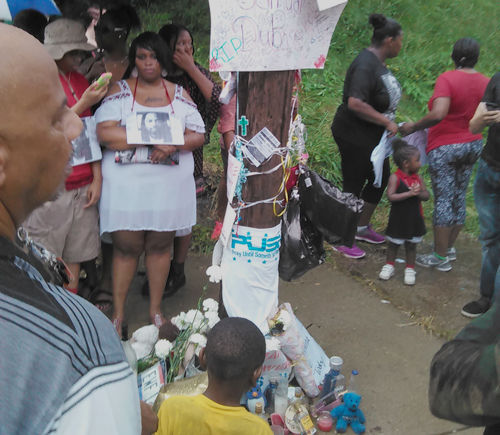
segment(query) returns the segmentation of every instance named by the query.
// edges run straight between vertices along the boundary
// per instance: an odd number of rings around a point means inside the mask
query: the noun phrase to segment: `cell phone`
[[[96,80],[95,85],[96,83],[96,88],[94,89],[100,89],[109,84],[109,82],[112,76],[112,73],[108,72],[101,74],[101,76]]]
[[[488,111],[499,110],[500,110],[500,105],[499,105],[495,103],[489,102],[485,102],[486,107]]]

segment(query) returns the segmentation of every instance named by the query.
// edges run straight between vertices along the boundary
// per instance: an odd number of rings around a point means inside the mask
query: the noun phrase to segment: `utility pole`
[[[262,128],[267,127],[280,142],[282,147],[286,146],[288,136],[292,106],[292,94],[295,73],[292,69],[288,71],[253,72],[239,72],[238,94],[239,110],[237,121],[238,134],[242,135],[242,129],[240,125],[246,125],[246,134],[245,139],[249,140],[259,132]],[[278,170],[268,174],[248,177],[243,189],[242,196],[245,201],[253,202],[274,197],[279,191],[283,178],[283,170]],[[268,228],[276,226],[280,221],[280,217],[275,215],[272,204],[258,204],[241,210],[241,225],[256,228]],[[246,164],[251,172],[264,172],[278,165],[282,158],[274,154],[271,159],[258,167]],[[283,210],[277,203],[276,207],[277,213]],[[278,200],[284,197],[283,192]]]

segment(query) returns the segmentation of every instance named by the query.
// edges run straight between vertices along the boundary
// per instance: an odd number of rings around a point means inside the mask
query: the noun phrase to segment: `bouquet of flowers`
[[[284,303],[278,307],[277,312],[271,317],[268,320],[271,335],[275,337],[279,341],[281,350],[292,362],[295,375],[299,384],[309,397],[315,397],[319,394],[319,390],[314,378],[312,369],[308,363],[304,355],[304,341],[297,327],[295,315],[289,303]]]
[[[195,361],[200,351],[206,344],[206,333],[219,321],[218,310],[218,302],[211,298],[204,299],[200,298],[196,309],[192,309],[186,312],[182,312],[171,319],[171,323],[177,328],[177,335],[171,340],[161,337],[162,333],[153,324],[143,327],[134,332],[130,341],[132,347],[136,353],[138,361],[138,374],[160,362],[164,368],[166,383],[199,373],[195,366]]]

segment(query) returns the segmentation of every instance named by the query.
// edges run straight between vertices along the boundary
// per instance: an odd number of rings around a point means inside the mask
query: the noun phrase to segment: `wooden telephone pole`
[[[240,72],[238,90],[239,110],[238,117],[245,116],[248,121],[247,132],[245,139],[249,140],[259,132],[262,128],[267,127],[280,142],[282,148],[287,144],[292,104],[292,94],[295,72],[289,71],[251,72]],[[283,170],[278,170],[268,174],[248,177],[243,189],[242,196],[246,202],[253,202],[274,197],[279,191],[283,178]],[[258,204],[241,211],[241,225],[256,228],[269,228],[278,225],[281,218],[275,215],[272,204]],[[274,167],[280,163],[281,157],[274,154],[271,159],[257,168],[251,165],[247,166],[251,172],[264,172]],[[281,207],[277,204],[276,211],[282,211]],[[281,193],[281,198],[285,196]]]

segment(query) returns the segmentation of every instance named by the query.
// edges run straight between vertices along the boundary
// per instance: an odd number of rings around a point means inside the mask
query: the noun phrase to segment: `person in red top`
[[[80,267],[80,263],[97,258],[100,244],[98,226],[98,214],[97,203],[100,197],[102,180],[100,161],[72,166],[72,170],[56,200],[47,202],[33,212],[25,222],[24,226],[30,236],[66,262],[71,276],[66,288],[74,293],[77,292]],[[107,91],[107,86],[97,89],[96,85],[89,85],[85,77],[76,71],[83,58],[84,51],[90,51],[95,48],[86,42],[84,26],[75,21],[63,18],[50,23],[45,30],[45,42],[44,46],[55,61],[59,71],[59,78],[67,99],[67,105],[81,118],[91,116],[90,108],[104,97]]]
[[[430,127],[426,151],[428,156],[429,169],[434,197],[433,227],[434,231],[434,251],[428,254],[417,256],[416,264],[425,267],[434,267],[440,271],[448,271],[452,269],[450,261],[456,260],[456,252],[454,245],[458,235],[465,222],[466,212],[465,197],[473,166],[479,157],[482,147],[482,135],[469,132],[469,121],[473,116],[476,108],[480,101],[488,83],[489,79],[474,69],[480,51],[478,42],[471,38],[462,38],[455,43],[451,56],[457,69],[441,74],[437,79],[433,94],[428,103],[429,113],[417,122],[406,122],[398,129],[403,136]]]

